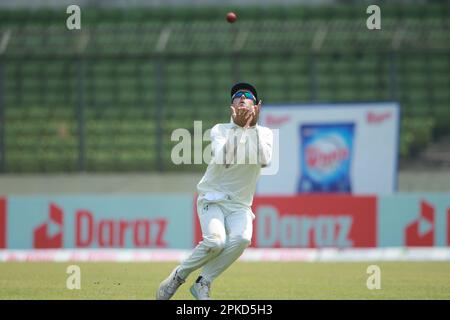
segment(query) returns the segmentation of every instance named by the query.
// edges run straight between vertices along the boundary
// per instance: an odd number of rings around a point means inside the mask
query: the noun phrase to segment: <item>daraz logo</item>
[[[51,202],[49,212],[49,219],[34,230],[33,239],[33,248],[62,248],[63,244],[63,211],[58,207]]]
[[[429,203],[425,201],[421,201],[420,208],[419,217],[408,225],[405,230],[405,244],[408,246],[434,246],[435,226],[435,208]]]
[[[73,246],[77,248],[87,248],[95,246],[106,248],[121,247],[126,247],[126,240],[130,234],[132,238],[132,245],[135,247],[168,247],[165,239],[167,223],[167,219],[163,218],[130,220],[118,219],[100,219],[96,220],[93,213],[87,210],[78,210],[75,214],[75,218],[74,231],[75,237]],[[64,214],[62,209],[52,202],[49,207],[48,219],[33,231],[33,247],[37,249],[46,248],[60,248],[64,247]]]
[[[420,207],[417,218],[412,221],[405,227],[404,232],[405,245],[409,247],[434,246],[438,244],[435,241],[436,228],[439,226],[436,224],[437,214],[435,206],[431,203],[421,199],[420,203]],[[450,246],[450,207],[446,207],[447,233],[447,245]]]

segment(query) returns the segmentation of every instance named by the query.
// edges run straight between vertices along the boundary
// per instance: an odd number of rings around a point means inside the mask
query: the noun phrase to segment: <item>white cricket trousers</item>
[[[201,276],[211,283],[236,260],[250,244],[252,235],[253,228],[252,223],[254,215],[249,207],[227,201],[213,202],[209,202],[203,199],[199,199],[197,203],[197,211],[201,227],[203,239],[195,248],[189,257],[183,261],[178,269],[178,274],[181,278],[186,279],[190,273],[202,267]]]

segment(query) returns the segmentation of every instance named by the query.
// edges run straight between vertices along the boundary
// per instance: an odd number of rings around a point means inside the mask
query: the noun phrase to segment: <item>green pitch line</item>
[[[226,271],[212,286],[212,298],[217,299],[429,299],[450,299],[450,262],[428,262],[332,263],[264,262],[239,262]],[[154,299],[155,291],[160,281],[164,279],[176,264],[170,263],[0,263],[0,299]],[[80,265],[81,271],[81,290],[66,289],[66,267],[72,264]],[[368,290],[366,286],[368,275],[365,270],[372,264],[377,264],[381,269],[381,290]],[[185,284],[181,287],[173,299],[192,299],[188,289],[198,273],[190,276]]]

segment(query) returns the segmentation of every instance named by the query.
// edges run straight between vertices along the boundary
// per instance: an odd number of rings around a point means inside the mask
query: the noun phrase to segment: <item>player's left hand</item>
[[[247,129],[250,125],[250,124],[255,116],[255,110],[254,106],[250,106],[252,107],[246,108],[244,115],[244,117],[246,121],[244,128]]]
[[[260,100],[258,104],[255,106],[254,107],[254,114],[249,125],[251,126],[255,126],[256,125],[259,118],[259,114],[261,109],[262,104],[262,100]]]

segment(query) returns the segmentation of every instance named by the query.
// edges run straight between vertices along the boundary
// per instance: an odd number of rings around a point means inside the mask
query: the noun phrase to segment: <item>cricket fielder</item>
[[[201,300],[209,300],[211,283],[238,258],[250,244],[252,235],[252,223],[255,217],[251,209],[253,198],[261,168],[269,164],[272,154],[273,135],[271,129],[257,125],[261,104],[261,99],[257,105],[257,91],[253,86],[247,83],[236,83],[231,90],[231,123],[216,124],[211,131],[211,138],[212,158],[203,177],[197,187],[198,191],[197,210],[202,232],[203,240],[198,244],[189,257],[173,270],[169,277],[162,281],[156,293],[156,300],[167,300],[171,298],[179,287],[193,271],[203,267],[200,275],[189,290],[195,298]]]

